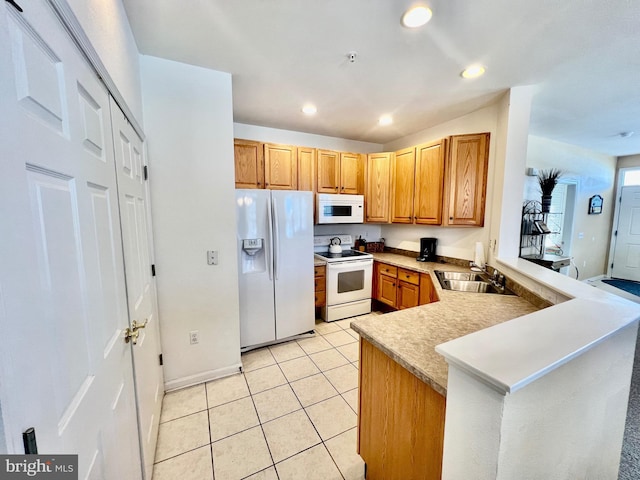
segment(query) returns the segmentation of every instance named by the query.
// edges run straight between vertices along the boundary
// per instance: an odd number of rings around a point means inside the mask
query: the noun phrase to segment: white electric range
[[[369,253],[353,250],[353,239],[351,235],[323,235],[314,237],[314,251],[315,257],[327,262],[326,271],[326,304],[321,313],[323,319],[328,322],[365,314],[371,312],[371,300],[373,265],[373,256]],[[341,253],[329,253],[330,242],[336,238],[340,239]]]

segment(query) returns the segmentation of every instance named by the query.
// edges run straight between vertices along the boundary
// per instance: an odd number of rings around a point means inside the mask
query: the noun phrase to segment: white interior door
[[[34,426],[40,453],[79,453],[79,479],[140,479],[141,475],[130,346],[124,343],[122,333],[128,322],[109,105],[108,93],[73,44],[46,2],[20,2],[25,12],[21,14],[5,1],[0,6],[0,103],[2,110],[0,117],[0,263],[0,393],[9,453],[23,453],[21,432]]]
[[[617,231],[617,235],[615,238],[615,244],[613,260],[613,266],[611,272],[611,277],[636,281],[640,281],[640,186],[624,186],[622,189]]]
[[[116,103],[111,98],[111,114],[120,209],[129,313],[130,320],[146,324],[133,348],[134,370],[140,431],[140,440],[146,479],[151,480],[162,399],[164,391],[162,371],[159,361],[160,345],[154,281],[151,274],[150,245],[150,224],[148,212],[148,198],[144,173],[145,160],[142,142],[133,129]]]

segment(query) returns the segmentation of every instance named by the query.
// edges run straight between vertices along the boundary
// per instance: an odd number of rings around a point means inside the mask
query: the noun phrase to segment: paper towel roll
[[[484,246],[482,242],[476,242],[475,244],[475,248],[474,263],[478,266],[484,268],[486,261],[485,254],[485,250]]]

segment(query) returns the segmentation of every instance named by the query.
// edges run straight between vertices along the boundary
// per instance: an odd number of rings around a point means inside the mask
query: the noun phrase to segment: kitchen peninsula
[[[611,465],[611,458],[618,457],[637,328],[638,306],[577,282],[566,282],[566,278],[544,277],[538,269],[520,266],[519,260],[503,261],[504,267],[515,268],[572,299],[541,310],[520,297],[445,291],[433,277],[439,302],[351,322],[361,339],[359,441],[359,451],[367,465],[367,479],[422,478],[517,478],[526,468],[537,469],[532,478],[566,478],[567,469],[591,470],[602,478],[610,478],[618,463]],[[419,264],[410,258],[385,254],[376,256],[376,260],[431,272],[435,269],[469,271],[449,264]],[[598,446],[599,455],[589,457],[584,451],[585,443]],[[562,452],[564,464],[554,463],[554,452]],[[545,477],[543,469],[557,469]]]

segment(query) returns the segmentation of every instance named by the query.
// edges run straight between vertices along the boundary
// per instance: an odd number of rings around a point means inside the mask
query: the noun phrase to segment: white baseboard
[[[165,392],[169,392],[221,378],[235,374],[240,373],[241,363],[240,363],[219,369],[202,372],[197,374],[168,381],[164,383]]]

